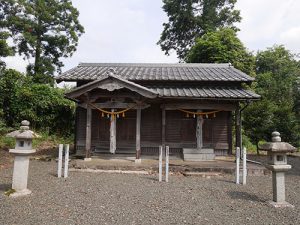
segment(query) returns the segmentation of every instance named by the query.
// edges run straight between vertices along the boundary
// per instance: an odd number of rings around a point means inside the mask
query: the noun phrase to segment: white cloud
[[[26,70],[26,68],[29,63],[28,61],[22,60],[24,59],[20,56],[15,56],[13,57],[6,57],[4,60],[8,68],[12,68],[17,70],[21,72],[25,72]]]
[[[241,31],[238,35],[248,48],[252,50],[265,49],[266,47],[270,47],[275,44],[282,44],[282,41],[280,37],[283,32],[293,27],[298,26],[300,15],[299,16],[300,6],[300,2],[295,0],[289,0],[285,1],[279,0],[250,0],[252,1],[245,0],[241,0],[237,2],[237,8],[241,10],[241,15],[243,18],[241,24],[237,24]]]
[[[281,33],[279,38],[281,42],[282,43],[289,49],[290,49],[295,53],[300,53],[300,26],[296,27],[293,27]]]
[[[164,54],[156,44],[159,38],[163,28],[162,23],[168,20],[162,9],[162,1],[158,0],[84,0],[73,0],[73,4],[80,12],[80,21],[85,28],[85,34],[80,38],[78,49],[71,58],[63,59],[65,65],[63,71],[75,66],[80,62],[168,62],[178,62],[176,55],[166,56]],[[300,40],[299,26],[300,16],[300,1],[294,0],[288,0],[284,1],[280,0],[238,0],[235,8],[241,9],[242,22],[236,25],[241,29],[239,36],[248,48],[255,51],[259,49],[262,50],[275,44],[284,44],[294,52],[299,52]],[[20,57],[6,58],[7,64],[11,67],[24,71],[27,63],[23,61]]]

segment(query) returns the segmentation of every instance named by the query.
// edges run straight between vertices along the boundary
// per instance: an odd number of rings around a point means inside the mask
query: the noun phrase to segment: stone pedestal
[[[31,131],[29,129],[29,121],[22,121],[22,125],[18,131],[15,131],[7,135],[7,136],[16,138],[16,144],[15,149],[10,149],[9,152],[15,156],[14,162],[14,166],[12,184],[12,188],[15,192],[10,195],[10,197],[16,197],[30,194],[31,192],[27,187],[28,175],[30,156],[31,155],[36,152],[32,147],[32,138],[36,135]]]
[[[29,166],[30,154],[35,153],[35,150],[28,151],[24,154],[21,150],[17,150],[13,149],[9,152],[15,154],[14,165],[13,176],[12,187],[16,192],[9,196],[13,197],[16,196],[31,194],[31,191],[27,189],[28,174]]]

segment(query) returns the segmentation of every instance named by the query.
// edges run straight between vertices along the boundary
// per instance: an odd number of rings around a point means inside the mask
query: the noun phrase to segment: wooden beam
[[[115,154],[116,150],[116,118],[113,118],[111,115],[110,120],[110,153]],[[114,109],[110,110],[113,112],[114,112]]]
[[[163,148],[165,145],[165,143],[166,139],[165,141],[166,131],[166,112],[165,108],[162,108],[162,144]]]
[[[111,92],[115,90],[118,90],[124,88],[128,89],[141,95],[148,98],[156,98],[158,94],[149,89],[145,87],[130,81],[121,78],[117,76],[111,75],[109,75],[109,76],[101,80],[96,80],[89,83],[80,87],[76,88],[70,92],[66,94],[67,97],[72,98],[76,98],[83,94],[87,93],[95,89],[101,89],[106,90]]]
[[[127,103],[111,102],[108,102],[104,103],[94,103],[92,104],[99,108],[103,108],[107,109],[111,108],[118,109],[124,109],[133,107],[131,108],[133,109],[139,109],[137,108],[144,109],[150,107],[150,105],[148,104],[142,104],[137,105],[136,103]],[[87,107],[87,105],[86,103],[82,103],[77,105],[80,107],[85,108]],[[90,106],[93,108],[96,108],[92,106]]]
[[[86,113],[86,144],[85,142],[86,152],[85,156],[87,159],[91,158],[91,126],[92,114],[92,110],[88,105]]]
[[[228,115],[227,123],[228,129],[227,127],[228,131],[228,143],[229,147],[228,150],[228,154],[231,155],[232,153],[232,132],[233,128],[232,123],[232,112],[229,112]]]
[[[167,110],[175,110],[180,108],[183,109],[198,109],[207,110],[211,109],[229,111],[234,111],[236,108],[236,104],[229,104],[223,103],[225,104],[219,103],[212,103],[210,104],[206,103],[200,104],[202,103],[198,103],[194,102],[196,103],[169,103],[161,105],[161,107],[163,107]]]
[[[127,93],[112,93],[114,92],[106,93],[101,93],[93,92],[92,96],[91,97],[91,102],[93,102],[100,98],[114,98],[118,99],[122,98],[126,99],[124,98],[129,98],[133,100],[137,100],[140,99],[141,96],[136,93],[131,93],[133,94]]]
[[[236,134],[236,145],[234,146],[241,148],[241,137],[242,139],[241,134],[241,119],[240,110],[238,107],[235,112],[235,118]]]
[[[197,145],[197,149],[202,149],[203,145],[203,125],[204,121],[203,116],[199,115],[197,117],[196,124],[197,122],[196,131],[196,135]],[[197,112],[201,112],[201,110],[197,110]]]
[[[141,146],[140,137],[141,121],[141,108],[139,108],[137,109],[136,124],[136,162],[140,162],[141,160]]]

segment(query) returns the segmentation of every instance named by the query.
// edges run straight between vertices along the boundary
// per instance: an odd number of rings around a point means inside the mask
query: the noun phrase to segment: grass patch
[[[14,148],[15,144],[15,139],[10,137],[2,136],[0,136],[0,148],[3,149],[9,149]]]
[[[16,190],[14,189],[10,189],[6,191],[3,193],[7,196],[11,196],[10,195],[16,192]]]

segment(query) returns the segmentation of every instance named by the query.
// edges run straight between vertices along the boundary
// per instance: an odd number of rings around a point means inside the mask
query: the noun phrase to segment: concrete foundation
[[[184,161],[205,161],[214,160],[215,158],[214,149],[206,148],[196,149],[184,148],[183,151]]]

